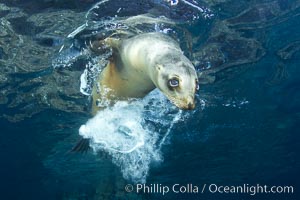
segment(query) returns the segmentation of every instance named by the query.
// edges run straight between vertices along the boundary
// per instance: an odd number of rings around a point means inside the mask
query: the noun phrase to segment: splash
[[[192,1],[192,2],[185,0],[164,0],[169,3],[170,3],[171,6],[175,6],[179,4],[179,2],[181,2],[194,9],[198,10],[198,12],[200,12],[205,19],[207,18],[209,19],[213,17],[214,17],[214,15],[212,11],[208,8],[199,6],[197,2],[198,1]],[[194,20],[195,19],[197,19],[200,17],[195,16]]]
[[[171,133],[177,123],[185,117],[183,113],[170,103],[158,90],[154,90],[143,99],[117,102],[114,106],[104,109],[86,123],[80,127],[79,133],[82,137],[91,139],[90,145],[94,152],[104,152],[110,155],[114,164],[120,168],[125,179],[140,183],[145,182],[148,175],[151,164],[162,160],[161,148],[167,143]],[[70,33],[60,51],[60,57],[53,62],[53,66],[58,67],[81,65],[86,62],[85,68],[80,77],[80,92],[85,95],[90,96],[96,78],[106,65],[112,52],[109,47],[102,52],[93,52],[93,40],[100,40],[110,36],[121,37],[124,33],[133,35],[145,32],[161,32],[177,38],[177,35],[186,35],[176,25],[175,21],[164,16],[164,12],[157,16],[138,15],[123,17],[117,17],[122,11],[122,7],[118,8],[116,13],[106,16],[102,16],[103,5],[109,6],[109,0],[102,0],[94,5],[86,14],[86,22]],[[180,9],[190,8],[192,14],[185,15],[186,19],[191,20],[208,11],[194,3],[190,3],[186,1],[179,1],[184,3],[175,8]],[[172,16],[177,20],[179,12],[174,12]],[[162,0],[155,3],[167,3]],[[170,11],[167,7],[161,7]]]
[[[124,101],[117,102],[114,106],[108,108],[100,111],[96,116],[80,127],[79,132],[80,135],[85,138],[90,138],[90,145],[95,152],[99,152],[99,151],[108,153],[112,158],[113,163],[119,166],[125,179],[140,183],[145,181],[152,163],[157,163],[162,161],[161,148],[165,143],[170,132],[175,123],[180,119],[181,113],[178,109],[172,106],[168,107],[170,104],[164,96],[156,90],[143,99],[135,100],[130,102]]]

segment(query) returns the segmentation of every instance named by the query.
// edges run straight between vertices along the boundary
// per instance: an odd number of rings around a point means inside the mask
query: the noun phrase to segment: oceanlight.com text
[[[262,194],[292,194],[294,191],[294,187],[292,186],[274,186],[262,185],[258,184],[254,185],[245,184],[237,186],[227,186],[214,184],[210,184],[209,186],[208,184],[208,190],[210,193],[214,193],[235,194],[247,194],[251,195]]]
[[[294,194],[294,186],[273,186],[257,184],[255,185],[246,184],[226,186],[227,185],[209,184],[190,184],[192,183],[184,184],[178,184],[178,183],[171,185],[166,185],[160,184],[154,183],[156,184],[135,184],[137,185],[127,184],[125,187],[125,191],[129,193],[130,192],[148,194],[160,194],[165,195],[169,193],[182,194],[202,194],[206,193],[215,194],[247,194],[252,196],[258,194]]]

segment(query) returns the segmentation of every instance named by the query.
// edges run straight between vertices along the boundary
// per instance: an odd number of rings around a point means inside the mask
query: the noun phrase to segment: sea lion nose
[[[189,96],[186,100],[186,109],[189,110],[193,110],[195,108],[195,104],[194,97],[193,96]]]
[[[195,104],[193,103],[189,103],[188,106],[188,110],[193,110],[195,108]]]

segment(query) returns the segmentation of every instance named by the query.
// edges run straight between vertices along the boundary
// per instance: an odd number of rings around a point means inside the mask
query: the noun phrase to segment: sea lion
[[[103,41],[99,41],[99,45],[109,45],[112,49],[112,56],[107,65],[99,75],[93,88],[92,95],[93,101],[92,114],[96,115],[97,111],[110,105],[119,100],[127,100],[133,98],[142,98],[155,88],[157,88],[174,104],[181,109],[186,109],[190,110],[195,108],[195,94],[198,89],[198,80],[196,71],[193,65],[183,53],[178,43],[168,36],[162,33],[154,32],[156,33],[146,33],[137,35],[127,39],[122,40],[109,37]],[[86,152],[89,148],[89,138],[82,138],[72,150],[72,152]]]
[[[175,105],[181,109],[186,109],[190,110],[195,108],[195,101],[194,99],[195,93],[198,88],[198,80],[196,71],[193,65],[190,61],[183,53],[178,43],[168,36],[162,33],[156,32],[140,34],[124,40],[111,38],[104,39],[104,43],[112,48],[112,56],[108,64],[100,74],[93,89],[92,96],[93,100],[92,113],[95,114],[100,108],[105,107],[115,101],[133,98],[139,98],[143,97],[155,88],[157,88]]]

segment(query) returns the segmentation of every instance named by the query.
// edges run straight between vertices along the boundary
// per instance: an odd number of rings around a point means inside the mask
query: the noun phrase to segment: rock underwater
[[[91,7],[93,1],[72,1],[72,7],[64,6],[66,1],[57,1],[41,0],[35,2],[34,8],[43,8],[43,10],[22,9],[17,6],[22,1],[14,1],[8,4],[0,3],[0,89],[0,109],[5,110],[0,117],[14,122],[22,120],[47,109],[52,109],[70,112],[89,113],[89,98],[80,92],[80,77],[86,67],[88,59],[83,56],[73,62],[71,66],[53,68],[53,60],[57,59],[59,50],[65,43],[67,36],[77,28],[87,23],[87,7]],[[151,25],[143,26],[149,31],[166,31],[178,39],[183,48],[195,65],[199,72],[201,84],[212,84],[219,80],[217,75],[230,69],[230,74],[234,75],[233,71],[239,71],[261,59],[266,53],[266,40],[264,31],[257,31],[256,29],[275,25],[282,22],[292,15],[296,15],[300,4],[299,0],[286,3],[280,0],[276,0],[259,4],[251,4],[252,1],[248,1],[238,8],[238,12],[229,14],[224,11],[217,14],[220,4],[227,9],[231,9],[231,1],[220,0],[210,1],[206,0],[198,3],[216,15],[207,20],[203,19],[209,15],[198,14],[202,7],[190,8],[191,12],[186,12],[186,4],[180,3],[176,6],[171,6],[166,2],[158,4],[154,1],[142,1],[146,3],[133,15],[142,14],[147,12],[155,16],[160,16],[164,15],[178,24],[176,31],[167,29],[169,23],[161,23],[158,28]],[[277,50],[278,56],[281,60],[289,59],[294,53],[299,51],[299,42],[295,42]],[[111,11],[123,17],[129,17],[131,11],[109,1],[105,6],[115,6]],[[69,50],[65,57],[60,59],[71,59],[81,53],[82,48]],[[94,37],[93,31],[97,31],[96,23],[92,28],[86,27],[87,32],[86,37]],[[209,28],[201,30],[196,30],[192,27],[201,23]],[[89,20],[90,26],[95,20],[96,14]],[[120,5],[126,6],[126,1],[120,1]],[[80,9],[80,5],[85,5],[85,10]],[[139,29],[144,24],[138,24]],[[74,39],[73,46],[77,44]],[[109,17],[103,14],[105,19]]]

